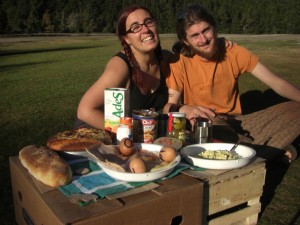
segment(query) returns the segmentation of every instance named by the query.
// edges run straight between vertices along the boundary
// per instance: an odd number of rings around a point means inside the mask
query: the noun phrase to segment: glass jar
[[[170,112],[168,115],[169,117],[168,121],[167,136],[170,137],[182,140],[184,142],[185,142],[185,138],[186,122],[185,113],[174,112]]]

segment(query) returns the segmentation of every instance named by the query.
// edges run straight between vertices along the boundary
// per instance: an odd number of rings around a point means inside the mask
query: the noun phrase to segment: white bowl
[[[242,145],[238,145],[238,147],[234,150],[242,157],[238,159],[221,160],[223,159],[209,159],[199,158],[198,154],[206,150],[210,150],[214,151],[221,150],[230,150],[234,144],[230,143],[204,143],[202,144],[196,144],[187,146],[181,149],[180,154],[184,157],[186,161],[192,165],[208,169],[231,169],[243,167],[251,162],[256,154],[255,150],[247,146]]]
[[[110,168],[103,162],[99,161],[97,161],[97,163],[103,170],[106,173],[110,176],[116,179],[129,182],[143,182],[156,180],[164,177],[171,173],[174,169],[176,165],[180,162],[182,156],[178,155],[177,156],[173,161],[170,166],[166,167],[164,167],[161,169],[154,172],[140,173],[121,172]],[[139,143],[135,145],[142,149],[152,152],[157,152],[157,153],[161,150],[163,146],[162,145],[150,144]]]

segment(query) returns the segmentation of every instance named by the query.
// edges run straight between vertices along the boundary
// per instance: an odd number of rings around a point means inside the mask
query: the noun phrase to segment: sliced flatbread
[[[46,146],[50,149],[58,151],[85,151],[85,149],[95,144],[103,142],[105,144],[110,144],[112,143],[112,139],[108,133],[105,130],[92,128],[81,127],[81,128],[66,131],[60,132],[52,137],[48,139]]]

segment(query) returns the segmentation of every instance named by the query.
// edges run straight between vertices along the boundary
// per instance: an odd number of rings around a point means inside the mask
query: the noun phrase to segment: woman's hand
[[[231,49],[233,47],[234,43],[233,42],[226,39],[225,40],[225,47]]]

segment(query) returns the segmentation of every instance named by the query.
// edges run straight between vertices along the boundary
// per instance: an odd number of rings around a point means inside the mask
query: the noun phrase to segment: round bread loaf
[[[19,155],[20,160],[22,164],[29,172],[33,177],[45,184],[52,187],[56,187],[61,186],[67,184],[71,181],[72,177],[72,172],[70,167],[64,159],[60,157],[57,153],[51,150],[44,147],[37,147],[34,145],[30,145],[20,150]]]

